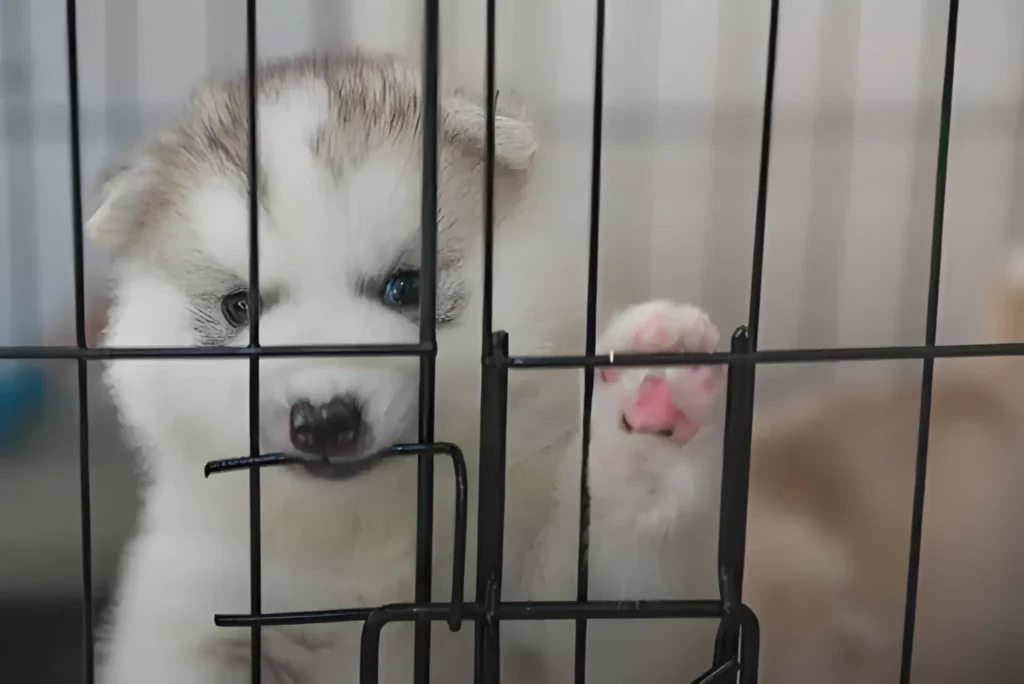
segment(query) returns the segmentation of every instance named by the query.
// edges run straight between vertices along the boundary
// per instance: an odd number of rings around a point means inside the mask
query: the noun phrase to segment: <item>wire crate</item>
[[[429,682],[431,622],[445,622],[452,631],[473,627],[475,634],[474,681],[478,684],[498,683],[501,624],[508,621],[565,620],[576,622],[575,682],[585,683],[588,620],[658,618],[666,619],[713,618],[721,623],[702,683],[737,681],[748,684],[758,681],[758,619],[743,602],[743,574],[755,372],[757,364],[854,360],[921,359],[923,368],[900,681],[907,684],[911,671],[934,364],[936,358],[1021,354],[1024,344],[936,345],[945,190],[959,1],[950,0],[946,43],[925,334],[921,346],[758,351],[758,342],[780,0],[771,0],[748,318],[732,335],[730,351],[711,354],[595,354],[606,0],[597,0],[586,347],[583,356],[510,356],[508,333],[493,328],[492,317],[494,224],[496,0],[486,0],[486,136],[484,189],[484,296],[483,300],[480,470],[478,520],[475,594],[472,601],[463,600],[469,511],[466,463],[459,445],[434,440],[437,238],[439,27],[438,0],[424,0],[422,232],[420,326],[419,342],[407,345],[311,346],[262,346],[258,315],[251,322],[247,347],[133,348],[90,347],[87,343],[83,266],[82,177],[76,0],[67,0],[68,97],[70,112],[76,341],[75,347],[13,346],[0,348],[0,359],[66,359],[77,361],[80,443],[84,682],[94,679],[92,545],[87,367],[91,361],[137,358],[244,358],[248,360],[250,453],[232,460],[211,462],[205,467],[207,476],[236,477],[244,470],[249,478],[251,604],[248,614],[210,616],[219,627],[251,630],[252,682],[260,683],[261,629],[268,626],[332,622],[362,622],[360,681],[369,684],[378,681],[378,650],[382,628],[394,622],[415,622],[415,683]],[[264,358],[308,355],[362,357],[386,355],[417,357],[420,365],[419,427],[417,443],[394,446],[392,456],[418,458],[418,502],[415,603],[369,608],[331,607],[309,612],[265,613],[261,601],[261,469],[289,462],[285,454],[259,453],[259,362]],[[588,600],[587,534],[590,507],[585,485],[595,368],[693,364],[698,362],[728,365],[727,400],[718,556],[719,596],[703,600],[649,601],[625,604]],[[576,602],[508,602],[501,600],[505,478],[506,405],[509,373],[557,368],[584,369],[583,462]],[[432,597],[433,479],[436,456],[450,461],[456,485],[455,551],[451,597]],[[249,188],[257,188],[256,93],[256,0],[247,0],[246,40],[249,93]],[[249,190],[249,281],[259,282],[257,193]],[[258,308],[258,291],[250,289],[250,311]]]

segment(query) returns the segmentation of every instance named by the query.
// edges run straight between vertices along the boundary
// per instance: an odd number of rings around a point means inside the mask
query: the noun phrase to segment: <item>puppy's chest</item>
[[[263,682],[273,684],[330,684],[358,682],[364,657],[378,665],[378,681],[384,684],[398,684],[411,681],[413,673],[414,638],[411,623],[393,623],[383,632],[377,649],[363,653],[361,640],[363,621],[354,621],[349,623],[294,626],[266,629],[263,641]],[[445,629],[433,630],[432,667],[435,680],[455,684],[472,681],[472,628],[464,629],[453,635]],[[248,642],[246,638],[245,667],[249,664]]]
[[[264,629],[261,662],[264,676],[263,680],[272,684],[325,684],[338,681],[349,681],[349,677],[357,675],[357,671],[349,672],[344,669],[351,666],[347,656],[351,655],[359,641],[360,623],[300,625]]]

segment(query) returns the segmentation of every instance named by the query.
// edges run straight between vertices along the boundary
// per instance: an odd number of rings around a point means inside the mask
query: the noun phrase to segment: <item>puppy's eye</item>
[[[248,298],[250,293],[246,290],[241,290],[232,293],[224,297],[221,302],[222,312],[227,322],[232,326],[236,328],[241,328],[248,324],[250,319],[249,303]]]
[[[401,271],[394,274],[385,285],[382,297],[383,301],[387,306],[405,309],[419,306],[419,271]]]

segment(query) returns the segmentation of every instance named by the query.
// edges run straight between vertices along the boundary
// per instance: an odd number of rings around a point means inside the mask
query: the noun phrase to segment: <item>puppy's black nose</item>
[[[315,405],[307,401],[299,401],[292,406],[290,414],[290,438],[293,445],[299,451],[312,454],[325,455],[350,451],[357,443],[362,425],[361,409],[353,398],[345,396],[338,396],[325,404]]]

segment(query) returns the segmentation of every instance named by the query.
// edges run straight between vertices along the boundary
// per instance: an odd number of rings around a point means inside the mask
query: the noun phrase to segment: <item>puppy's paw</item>
[[[594,420],[614,421],[622,432],[639,435],[657,435],[681,447],[693,438],[707,419],[723,383],[725,367],[721,365],[696,365],[659,368],[601,368],[595,382],[595,408],[601,407],[600,415],[595,411]],[[621,314],[609,325],[598,346],[597,353],[706,353],[714,351],[719,339],[719,332],[705,312],[695,306],[656,300],[632,307]]]

